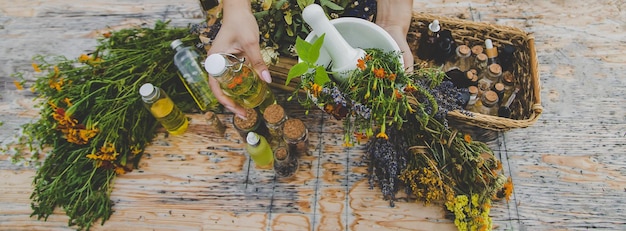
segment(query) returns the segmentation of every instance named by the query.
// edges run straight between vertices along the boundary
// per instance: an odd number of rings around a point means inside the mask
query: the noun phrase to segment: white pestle
[[[332,25],[321,7],[316,4],[312,4],[304,8],[302,15],[305,22],[313,29],[313,33],[319,37],[324,34],[323,47],[329,55],[332,61],[331,64],[331,71],[338,73],[333,76],[341,82],[347,81],[348,72],[357,68],[358,59],[364,58],[366,54],[364,50],[350,46],[346,40],[341,35],[336,28]]]

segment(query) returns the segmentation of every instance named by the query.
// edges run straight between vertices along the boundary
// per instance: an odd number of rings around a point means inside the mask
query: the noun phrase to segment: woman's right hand
[[[223,2],[223,16],[222,25],[209,50],[208,55],[219,53],[228,53],[233,54],[239,57],[245,57],[246,61],[250,64],[261,78],[270,84],[272,80],[269,70],[264,62],[260,52],[259,37],[259,30],[257,22],[252,12],[249,0],[228,0]],[[214,94],[220,103],[226,108],[240,117],[246,117],[245,109],[223,93],[216,78],[209,77],[209,83]]]

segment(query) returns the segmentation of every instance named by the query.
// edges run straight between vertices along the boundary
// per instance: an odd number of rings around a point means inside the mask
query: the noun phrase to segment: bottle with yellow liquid
[[[213,54],[208,56],[205,62],[205,69],[212,77],[217,79],[223,92],[230,97],[236,102],[242,106],[248,108],[254,108],[258,107],[262,114],[267,107],[275,102],[275,97],[267,83],[260,79],[257,73],[248,65],[244,64],[245,59],[239,59],[235,56],[231,54]]]
[[[246,138],[247,145],[246,146],[247,151],[251,158],[254,162],[258,168],[267,169],[271,169],[273,166],[273,158],[274,160],[273,152],[269,144],[265,138],[254,132],[249,132]]]
[[[188,127],[188,120],[182,112],[163,90],[149,83],[146,83],[138,90],[146,107],[161,125],[172,135],[179,135],[184,133]]]
[[[215,110],[218,106],[218,102],[212,92],[208,83],[208,76],[201,67],[198,62],[199,54],[195,51],[193,47],[189,47],[183,46],[182,41],[176,38],[170,45],[176,52],[174,58],[174,62],[180,72],[183,83],[201,111]]]

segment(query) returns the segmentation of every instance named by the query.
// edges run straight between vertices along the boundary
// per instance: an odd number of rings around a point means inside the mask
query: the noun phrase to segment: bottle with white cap
[[[267,169],[272,168],[273,160],[274,159],[273,152],[269,144],[266,139],[262,136],[254,132],[248,132],[246,139],[246,149],[251,158],[254,162],[257,168]]]
[[[486,39],[485,42],[485,53],[487,56],[487,64],[489,65],[493,64],[498,63],[498,49],[492,45],[494,44],[493,43],[491,39]]]
[[[416,53],[419,58],[423,60],[432,60],[436,55],[439,38],[439,33],[441,29],[439,22],[439,20],[435,19],[428,26],[426,30],[421,33],[419,45]]]
[[[174,103],[163,90],[149,83],[146,83],[140,87],[139,92],[143,102],[146,107],[161,125],[172,135],[179,135],[184,133],[188,127],[188,120],[184,114]]]
[[[257,73],[248,65],[244,63],[245,59],[239,59],[235,56],[231,54],[211,54],[206,58],[204,65],[207,72],[218,81],[225,95],[229,96],[236,102],[246,108],[254,108],[258,107],[260,112],[263,113],[265,108],[275,102],[275,97],[267,83],[260,79]]]
[[[200,66],[198,62],[199,54],[191,47],[185,47],[180,39],[173,40],[170,45],[172,49],[176,50],[176,53],[174,57],[174,63],[177,67],[181,75],[182,81],[184,85],[202,112],[217,108],[219,104],[212,92],[208,83],[208,77],[204,71]]]

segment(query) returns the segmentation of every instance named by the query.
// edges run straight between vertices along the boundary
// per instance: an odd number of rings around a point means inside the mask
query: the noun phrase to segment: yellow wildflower
[[[383,131],[379,132],[376,136],[378,138],[388,139],[388,135]]]
[[[70,107],[74,104],[72,104],[70,99],[66,97],[64,100],[64,101],[67,105],[67,107]]]
[[[22,90],[24,89],[22,85],[19,81],[15,80],[14,83],[15,86],[17,90]]]
[[[85,63],[91,59],[87,54],[81,54],[78,59],[79,61],[80,62]]]
[[[39,64],[33,63],[32,62],[32,66],[35,72],[41,72],[41,70],[38,65]]]
[[[467,134],[464,135],[464,139],[467,143],[471,143],[472,141],[471,135]]]
[[[115,169],[116,174],[121,175],[126,173],[127,172],[125,168],[120,166],[116,166]]]

